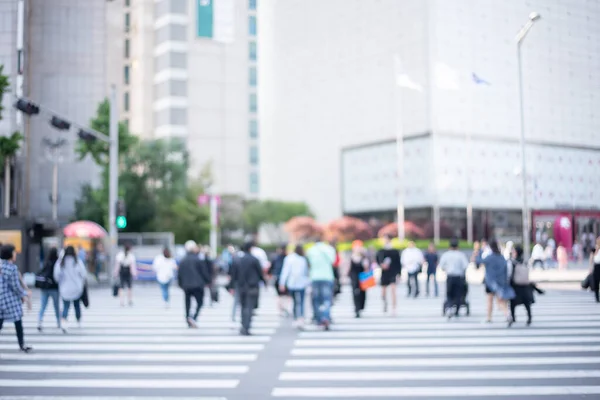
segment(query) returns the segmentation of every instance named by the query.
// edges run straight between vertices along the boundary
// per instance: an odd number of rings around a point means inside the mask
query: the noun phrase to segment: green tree
[[[88,155],[92,157],[97,165],[108,168],[109,156],[109,144],[101,140],[85,141],[79,140],[76,146],[76,152],[79,156],[80,160],[84,159]],[[110,102],[106,99],[98,105],[96,116],[90,122],[90,127],[95,130],[107,136],[109,135],[110,123]],[[138,143],[138,138],[130,133],[128,127],[122,122],[118,124],[119,138],[119,158],[121,159],[128,154],[132,146]]]
[[[246,226],[246,230],[251,233],[257,233],[261,225],[266,224],[278,225],[286,222],[292,218],[298,216],[314,216],[307,204],[302,202],[290,202],[269,200],[261,201],[256,200],[248,203],[244,211],[244,221]]]
[[[15,132],[9,136],[0,136],[0,164],[3,168],[4,174],[4,184],[3,184],[5,196],[4,203],[4,216],[6,217],[10,216],[10,208],[11,164],[12,160],[16,155],[20,148],[23,137],[19,132]],[[8,90],[10,85],[8,76],[3,74],[4,65],[0,65],[0,121],[2,118],[4,109],[3,105],[4,93]]]

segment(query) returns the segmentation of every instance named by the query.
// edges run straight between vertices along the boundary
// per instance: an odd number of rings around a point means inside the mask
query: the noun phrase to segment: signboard
[[[198,37],[208,38],[212,39],[213,35],[214,15],[213,0],[197,0],[197,33]]]
[[[209,205],[211,197],[211,195],[205,194],[201,194],[203,195],[199,195],[197,201],[199,206],[205,206]],[[221,204],[221,197],[217,195],[215,198],[218,206],[219,205]]]
[[[21,253],[22,249],[22,234],[20,230],[2,230],[0,233],[0,243],[5,244],[12,244],[15,248],[17,253]]]

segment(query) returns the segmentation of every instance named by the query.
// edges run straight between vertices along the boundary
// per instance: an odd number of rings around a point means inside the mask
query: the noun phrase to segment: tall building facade
[[[474,225],[488,226],[491,219],[504,236],[519,235],[521,226],[520,130],[516,35],[532,10],[543,15],[524,42],[522,51],[528,204],[534,210],[535,226],[552,224],[563,214],[583,230],[600,228],[600,103],[599,90],[600,46],[600,3],[586,0],[528,1],[408,1],[386,0],[367,2],[355,0],[319,2],[292,0],[261,7],[261,88],[263,196],[309,201],[320,219],[331,219],[343,213],[361,216],[386,215],[393,220],[400,199],[407,209],[406,219],[416,221],[430,237],[437,227],[441,236],[466,235],[466,205],[474,207]],[[397,137],[402,137],[404,145],[398,158]],[[489,235],[483,227],[475,235]],[[432,227],[437,212],[440,223]],[[398,171],[404,178],[399,186]]]
[[[115,50],[113,58],[122,58],[117,70],[110,73],[117,78],[120,73],[121,114],[132,132],[144,138],[179,138],[186,141],[192,160],[191,178],[195,178],[205,166],[210,165],[218,192],[244,195],[250,197],[259,195],[259,182],[257,84],[257,0],[122,0],[122,4],[114,6],[121,9],[123,26],[115,31],[115,40],[120,41],[120,50]]]
[[[52,165],[54,156],[49,155],[45,140],[65,139],[67,143],[60,149],[58,170],[59,182],[58,216],[61,221],[68,221],[73,216],[75,201],[79,198],[81,185],[99,182],[99,171],[91,159],[79,160],[74,150],[77,139],[75,131],[58,131],[49,124],[49,114],[43,114],[25,119],[12,107],[17,96],[25,96],[42,107],[81,125],[87,125],[95,113],[97,106],[106,95],[105,66],[106,33],[105,24],[106,0],[94,0],[83,2],[76,0],[1,0],[0,5],[0,62],[9,78],[10,90],[3,99],[3,119],[0,123],[0,136],[19,130],[25,137],[14,169],[13,206],[20,216],[33,220],[50,220],[52,215],[52,206],[50,198],[52,191]]]

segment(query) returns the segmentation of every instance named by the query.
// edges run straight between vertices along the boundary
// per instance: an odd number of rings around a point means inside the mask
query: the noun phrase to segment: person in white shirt
[[[254,257],[259,261],[262,268],[264,274],[266,275],[269,269],[271,264],[268,257],[267,253],[261,248],[257,246],[254,244],[251,249],[250,254]],[[254,309],[258,309],[259,305],[257,299]]]
[[[131,250],[132,250],[131,244],[125,244],[124,251],[120,251],[117,255],[115,261],[114,277],[120,279],[120,285],[121,289],[120,292],[121,306],[124,307],[124,289],[128,288],[128,297],[129,305],[132,306],[133,302],[132,283],[133,279],[137,278],[137,262],[135,257]]]
[[[165,307],[169,308],[169,289],[171,282],[174,277],[174,274],[178,267],[176,262],[172,256],[169,249],[165,248],[162,253],[155,257],[152,267],[156,274],[156,279],[160,286],[163,299],[165,303]]]
[[[418,275],[421,271],[422,266],[425,262],[423,254],[415,245],[414,241],[410,241],[406,249],[401,253],[401,261],[402,267],[406,269],[408,274],[408,278],[407,282],[408,292],[407,297],[410,297],[413,292],[412,287],[412,282],[414,282],[415,288],[414,295],[415,299],[419,294]]]
[[[304,254],[304,250],[302,245],[296,245],[295,252],[286,256],[283,262],[282,270],[279,279],[279,289],[282,293],[287,288],[293,300],[293,309],[294,323],[296,327],[301,328],[304,324],[304,308],[305,290],[310,283],[308,262]]]

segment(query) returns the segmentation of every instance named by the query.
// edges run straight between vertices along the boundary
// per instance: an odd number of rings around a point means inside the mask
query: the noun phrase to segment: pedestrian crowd
[[[177,263],[168,248],[155,258],[152,265],[165,307],[170,307],[170,286],[175,279],[185,295],[185,321],[189,328],[198,328],[198,319],[204,303],[205,291],[209,289],[211,304],[219,301],[216,277],[219,269],[230,275],[227,289],[233,297],[232,320],[236,320],[238,308],[241,316],[240,335],[250,335],[252,320],[259,303],[260,288],[273,282],[278,295],[278,307],[283,317],[293,316],[293,327],[301,329],[305,326],[305,298],[310,295],[313,323],[328,331],[332,323],[331,310],[340,291],[340,272],[341,258],[334,243],[319,239],[307,249],[297,244],[288,255],[288,245],[281,245],[272,261],[253,240],[248,240],[239,251],[230,245],[224,250],[219,265],[211,256],[211,248],[200,246],[191,240],[184,244],[185,254]],[[515,308],[523,304],[527,313],[527,326],[532,323],[532,305],[535,301],[533,293],[544,294],[529,278],[529,263],[525,262],[522,248],[509,241],[502,250],[497,240],[476,242],[470,261],[460,247],[457,239],[450,240],[450,249],[439,256],[432,242],[424,253],[411,240],[403,251],[393,248],[391,237],[385,236],[382,249],[373,254],[365,249],[361,241],[354,241],[348,263],[348,275],[351,285],[356,319],[360,317],[366,307],[368,290],[375,285],[374,270],[380,271],[379,281],[383,303],[383,312],[395,316],[397,306],[397,285],[404,269],[407,274],[407,296],[417,298],[420,294],[419,274],[426,273],[425,290],[428,297],[432,283],[434,297],[439,295],[436,275],[439,268],[446,274],[446,296],[443,303],[443,314],[449,318],[458,317],[463,306],[469,314],[468,289],[466,275],[469,264],[485,268],[484,286],[487,296],[486,323],[492,322],[494,301],[503,313],[508,327],[515,324]],[[43,319],[48,303],[52,301],[57,327],[66,334],[69,330],[69,312],[72,305],[77,325],[81,324],[82,306],[89,307],[86,268],[72,245],[60,250],[52,247],[36,279],[35,286],[41,290],[38,330],[43,333]],[[5,322],[14,322],[20,350],[27,353],[33,349],[25,345],[22,319],[24,303],[31,309],[31,294],[16,265],[17,254],[14,245],[0,245],[0,330]],[[137,262],[130,244],[116,255],[113,271],[114,285],[113,294],[120,297],[121,306],[133,306],[133,283],[138,275]],[[600,237],[590,255],[590,274],[587,281],[599,303],[600,273]]]

